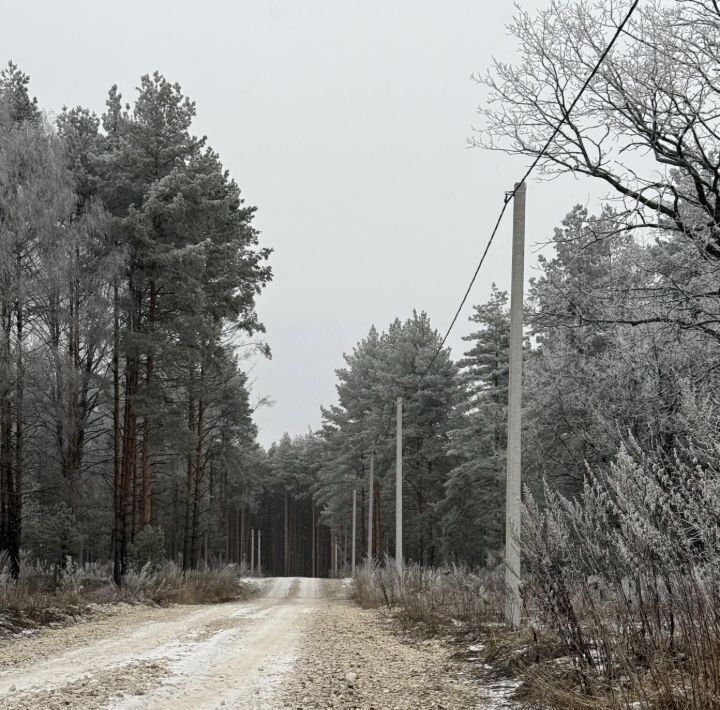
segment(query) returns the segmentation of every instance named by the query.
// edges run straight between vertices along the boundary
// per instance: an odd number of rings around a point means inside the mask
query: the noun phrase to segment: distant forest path
[[[451,657],[451,651],[438,642],[406,643],[393,633],[384,614],[357,608],[347,598],[347,585],[341,580],[298,578],[264,579],[261,596],[248,602],[162,608],[120,605],[96,620],[59,629],[48,629],[24,638],[3,641],[0,645],[0,707],[15,710],[69,708],[150,708],[184,710],[207,708],[235,708],[263,710],[339,708],[386,709],[448,708],[452,709],[501,707],[479,700],[478,690]]]

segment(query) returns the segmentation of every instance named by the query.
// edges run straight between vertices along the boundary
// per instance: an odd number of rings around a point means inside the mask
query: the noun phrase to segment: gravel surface
[[[79,623],[55,628],[43,628],[19,637],[7,637],[0,639],[0,692],[2,694],[4,670],[28,663],[39,662],[57,657],[67,652],[91,644],[116,637],[119,629],[138,626],[160,620],[167,621],[184,617],[189,607],[180,606],[163,608],[137,604],[118,603],[116,604],[98,605],[93,609],[91,617],[82,619]]]
[[[417,647],[402,642],[390,629],[391,621],[377,611],[360,609],[346,602],[335,600],[324,603],[313,610],[313,624],[301,641],[299,657],[283,689],[283,708],[312,709],[341,708],[369,710],[404,710],[435,709],[462,710],[481,707],[476,703],[477,691],[469,682],[459,677],[458,666],[451,659],[451,651],[438,642],[428,641]]]
[[[347,601],[347,585],[344,581],[283,578],[265,581],[264,595],[249,602],[163,608],[123,605],[100,609],[94,619],[71,627],[44,630],[29,636],[0,642],[0,708],[11,710],[55,710],[59,708],[188,710],[231,708],[239,710],[313,710],[339,708],[370,710],[490,709],[510,706],[493,704],[494,692],[477,687],[477,676],[467,672],[468,666],[451,659],[452,649],[438,641],[410,642],[394,633],[390,620],[382,612],[361,610]]]

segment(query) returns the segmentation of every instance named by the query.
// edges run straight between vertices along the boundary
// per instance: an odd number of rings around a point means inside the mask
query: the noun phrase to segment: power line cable
[[[550,146],[562,127],[568,119],[572,111],[598,71],[638,5],[639,0],[634,0],[626,15],[616,30],[609,43],[603,51],[593,69],[584,82],[579,92],[567,110],[549,138],[521,179],[512,190],[506,194],[503,205],[485,248],[468,286],[449,326],[440,344],[420,379],[419,384],[421,384],[429,372],[443,348],[468,298],[507,209],[508,204],[514,198],[517,191],[530,175]]]
[[[465,305],[501,224],[508,207],[520,186],[524,183],[538,164],[569,117],[571,113],[599,70],[639,3],[639,0],[634,0],[624,18],[617,28],[592,70],[583,83],[580,90],[536,157],[512,190],[506,193],[504,202],[484,250],[467,288],[447,330],[440,344],[434,353],[428,365],[423,372],[418,383],[419,387],[431,369],[443,348]],[[389,433],[393,415],[391,408],[383,438],[386,438]],[[387,386],[385,393],[381,399],[385,399],[389,393],[391,387]]]

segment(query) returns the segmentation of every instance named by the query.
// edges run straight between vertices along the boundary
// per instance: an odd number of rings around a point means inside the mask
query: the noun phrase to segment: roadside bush
[[[492,572],[453,567],[431,569],[409,564],[401,578],[391,561],[362,565],[354,582],[354,598],[363,606],[387,606],[408,624],[422,625],[435,634],[459,629],[484,632],[484,661],[524,674],[524,693],[535,708],[611,710],[717,710],[720,706],[720,423],[703,404],[688,400],[682,406],[687,425],[672,454],[646,451],[630,439],[607,470],[588,471],[584,487],[577,499],[568,499],[546,486],[541,507],[526,490],[522,533],[524,626],[516,633],[501,628],[505,597],[502,567]]]
[[[542,665],[529,671],[529,677],[550,708],[583,707],[622,708],[637,707],[697,710],[720,707],[720,452],[714,420],[705,418],[697,423],[696,434],[702,437],[678,450],[671,459],[643,451],[631,441],[606,472],[589,472],[580,498],[571,501],[546,488],[546,506],[541,510],[528,493],[522,543],[526,567],[525,600],[538,624],[553,635],[555,644],[554,670]]]
[[[197,604],[222,602],[249,598],[257,593],[257,586],[242,582],[241,570],[235,565],[199,570],[184,571],[176,563],[167,561],[153,565],[148,562],[140,570],[130,569],[121,588],[113,583],[111,563],[73,564],[58,565],[26,559],[22,560],[19,579],[12,580],[7,559],[0,557],[0,631],[55,620],[62,620],[82,613],[91,604],[123,602]]]
[[[392,560],[388,559],[383,567],[374,561],[361,566],[354,582],[353,598],[363,607],[385,606],[396,611],[399,617],[408,624],[421,624],[431,631],[436,631],[449,625],[460,625],[465,629],[478,629],[490,623],[497,623],[502,617],[504,590],[500,568],[494,571],[473,570],[460,566],[440,567],[434,568],[413,564],[407,565],[401,577]]]

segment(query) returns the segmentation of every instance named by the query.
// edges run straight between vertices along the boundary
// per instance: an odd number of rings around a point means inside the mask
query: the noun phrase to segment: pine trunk
[[[374,488],[374,504],[373,515],[374,519],[373,524],[373,541],[374,557],[379,560],[381,559],[381,537],[380,530],[381,512],[380,508],[381,504],[379,489],[377,483]]]
[[[315,508],[314,501],[311,501],[312,508],[311,517],[312,522],[311,549],[311,564],[312,570],[311,577],[317,577],[316,570],[316,556],[315,533]]]
[[[151,476],[150,463],[152,419],[150,414],[146,413],[143,422],[142,480],[142,527],[149,525],[151,520]],[[148,314],[148,331],[152,339],[155,327],[157,292],[155,281],[151,279]],[[145,385],[148,390],[152,380],[154,368],[154,343],[151,342],[148,348],[146,362],[146,378]],[[151,406],[146,402],[146,407]]]
[[[114,521],[112,535],[113,561],[113,577],[115,584],[119,586],[122,581],[122,551],[121,542],[123,511],[121,465],[121,442],[119,354],[120,343],[119,328],[119,296],[117,282],[113,288],[114,297],[113,316],[113,355],[112,359],[113,381],[113,485]]]
[[[201,487],[204,470],[203,453],[202,449],[204,418],[204,404],[202,399],[198,399],[195,461],[194,469],[193,492],[192,526],[191,547],[191,567],[196,568],[198,564],[199,544],[200,512],[200,501],[202,493]],[[201,369],[201,381],[202,383],[203,373]]]
[[[288,493],[285,491],[284,500],[284,575],[289,577],[289,537],[288,502]]]

